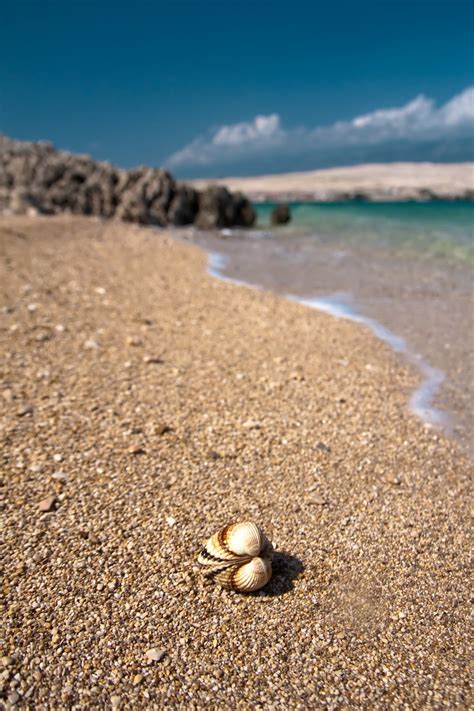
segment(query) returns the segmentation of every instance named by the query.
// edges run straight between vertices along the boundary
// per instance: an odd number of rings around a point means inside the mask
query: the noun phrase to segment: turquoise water
[[[474,202],[386,203],[325,203],[295,202],[290,204],[292,219],[289,225],[277,229],[287,234],[311,235],[326,243],[332,242],[364,246],[372,248],[378,246],[389,247],[404,253],[414,251],[430,256],[447,258],[451,260],[474,263]],[[270,224],[270,215],[275,203],[261,203],[255,205],[257,213],[257,228],[266,229]]]

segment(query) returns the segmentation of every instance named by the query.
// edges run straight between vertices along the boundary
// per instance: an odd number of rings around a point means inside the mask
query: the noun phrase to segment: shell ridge
[[[208,579],[212,579],[225,588],[243,592],[250,592],[260,589],[269,581],[272,571],[273,546],[258,525],[250,521],[235,523],[224,526],[209,539],[198,555],[198,563],[203,566],[204,576]]]

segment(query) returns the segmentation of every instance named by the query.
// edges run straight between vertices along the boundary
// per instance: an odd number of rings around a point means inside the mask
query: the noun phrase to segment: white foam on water
[[[239,286],[258,290],[262,290],[261,286],[230,277],[224,274],[223,272],[229,260],[227,256],[214,252],[208,253],[208,262],[207,271],[209,275],[227,283]]]
[[[338,318],[343,318],[368,327],[376,337],[389,345],[394,351],[403,355],[407,361],[419,371],[423,378],[421,383],[412,394],[409,400],[410,410],[427,424],[435,426],[448,426],[449,420],[446,413],[434,407],[433,402],[439,389],[445,378],[442,371],[431,366],[421,356],[410,349],[405,340],[376,320],[361,313],[351,299],[350,295],[344,294],[336,294],[331,296],[307,298],[289,294],[285,297],[292,301],[318,310]],[[215,278],[238,286],[261,290],[261,286],[227,276],[223,272],[229,261],[227,257],[215,252],[208,254],[208,273]]]

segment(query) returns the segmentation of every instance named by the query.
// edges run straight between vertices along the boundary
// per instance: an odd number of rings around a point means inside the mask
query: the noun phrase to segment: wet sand
[[[413,253],[406,256],[392,248],[379,246],[370,248],[332,239],[330,243],[312,237],[278,234],[278,229],[269,239],[255,239],[248,235],[225,238],[208,234],[189,234],[188,238],[201,244],[210,252],[224,256],[225,266],[219,271],[222,275],[245,283],[254,284],[283,295],[292,294],[304,299],[329,298],[376,320],[391,331],[394,336],[404,339],[407,350],[419,361],[439,371],[443,383],[435,392],[431,406],[444,429],[468,450],[474,454],[474,415],[472,405],[474,401],[474,297],[471,268],[461,263],[442,261]]]
[[[410,415],[405,402],[418,377],[390,349],[361,328],[272,295],[224,284],[206,275],[206,254],[150,230],[73,218],[37,219],[14,218],[0,221],[2,362],[0,410],[4,533],[1,553],[5,607],[2,619],[2,693],[7,705],[37,708],[401,708],[469,708],[469,461],[454,443]],[[242,597],[204,582],[192,561],[203,542],[223,523],[250,518],[260,522],[277,547],[274,576],[263,592]]]

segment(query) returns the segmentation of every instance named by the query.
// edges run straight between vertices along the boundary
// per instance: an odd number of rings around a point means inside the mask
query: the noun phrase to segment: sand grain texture
[[[469,463],[452,444],[407,413],[406,400],[416,378],[390,351],[362,329],[267,294],[220,283],[205,275],[205,254],[149,230],[84,219],[11,219],[0,221],[2,358],[1,391],[3,570],[2,694],[7,705],[36,708],[401,708],[468,708],[468,667]],[[276,545],[275,574],[263,593],[243,597],[205,583],[194,566],[195,554],[210,534],[227,521],[251,518],[258,521]]]

